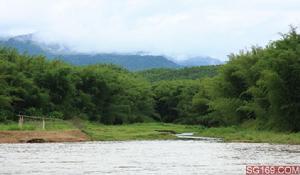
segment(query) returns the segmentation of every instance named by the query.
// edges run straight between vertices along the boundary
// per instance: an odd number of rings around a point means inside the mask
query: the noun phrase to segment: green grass
[[[42,122],[40,121],[28,121],[30,122],[25,122],[22,127],[21,129],[18,124],[19,123],[14,122],[8,123],[0,123],[0,131],[8,130],[13,131],[11,130],[23,131],[27,131],[42,130]],[[77,129],[69,122],[67,121],[46,121],[45,126],[45,130],[48,131],[67,130]]]
[[[93,123],[84,121],[80,121],[81,128],[75,125],[88,135],[92,140],[99,141],[114,141],[137,140],[157,140],[176,139],[175,135],[170,132],[177,133],[192,132],[196,135],[201,136],[223,138],[225,142],[245,142],[270,143],[293,144],[300,144],[300,133],[288,133],[269,131],[262,131],[247,127],[229,127],[205,128],[200,126],[192,125],[169,124],[163,123],[142,123],[119,125],[105,125],[97,123]],[[23,131],[34,130],[42,130],[41,122],[26,122],[21,129],[19,127],[17,123],[1,124],[0,122],[0,131],[7,130],[25,130]],[[74,122],[66,121],[48,121],[46,124],[46,131],[57,131],[77,129],[74,125]],[[169,132],[159,132],[156,130],[160,130],[171,131]]]
[[[286,133],[270,131],[261,131],[253,129],[248,129],[240,127],[229,127],[209,128],[205,128],[200,126],[186,125],[171,124],[157,123],[142,123],[126,125],[104,125],[93,123],[86,123],[84,131],[90,136],[92,140],[103,141],[113,141],[136,140],[157,140],[176,139],[174,134],[159,132],[155,130],[169,130],[177,132],[175,133],[191,132],[195,133],[196,136],[215,137],[224,139],[225,142],[241,142],[264,143],[269,143],[292,144],[300,144],[300,133]]]
[[[177,133],[190,132],[196,132],[200,131],[201,127],[197,126],[179,125],[175,124],[155,123],[141,123],[125,125],[104,125],[93,123],[86,123],[84,130],[84,132],[88,134],[92,140],[103,141],[113,141],[136,140],[157,140],[176,139],[175,135],[167,132],[160,132],[156,130],[165,130],[172,131]]]
[[[289,133],[270,131],[264,131],[252,129],[243,128],[239,127],[219,127],[217,128],[210,128],[204,129],[201,131],[197,133],[197,135],[202,136],[223,138],[225,142],[243,142],[262,143],[270,143],[291,144],[300,144],[300,133]]]

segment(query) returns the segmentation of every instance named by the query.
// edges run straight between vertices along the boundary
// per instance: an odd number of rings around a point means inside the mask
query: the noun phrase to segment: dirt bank
[[[79,130],[69,130],[67,131],[0,131],[0,143],[31,143],[40,142],[38,143],[45,142],[75,142],[88,141],[89,137],[85,134],[83,133]]]

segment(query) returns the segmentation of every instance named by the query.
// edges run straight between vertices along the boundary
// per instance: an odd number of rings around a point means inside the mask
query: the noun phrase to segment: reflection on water
[[[276,164],[280,165],[285,164],[300,164],[300,145],[282,145],[260,144],[238,143],[224,143],[201,141],[180,141],[140,141],[118,142],[97,142],[75,143],[56,143],[34,144],[0,144],[0,174],[52,174],[56,175],[60,174],[64,175],[68,174],[72,175],[81,174],[154,174],[228,174],[245,174],[245,165],[250,164]]]

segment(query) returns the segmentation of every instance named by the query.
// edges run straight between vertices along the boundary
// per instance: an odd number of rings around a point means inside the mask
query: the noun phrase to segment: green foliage
[[[217,66],[211,65],[213,66],[202,66],[192,67],[188,67],[177,69],[157,68],[138,72],[136,73],[144,77],[151,82],[155,82],[163,80],[184,80],[189,79],[194,80],[203,78],[208,77],[212,77],[216,75],[217,75],[217,70],[222,66]]]
[[[193,100],[192,102],[193,97],[198,91],[200,87],[199,82],[190,80],[176,80],[172,81],[161,81],[153,84],[153,90],[155,102],[155,110],[159,115],[161,121],[166,122],[180,122],[178,121],[184,122],[189,120],[194,116],[193,109]]]
[[[59,61],[47,61],[44,57],[36,56],[20,55],[14,50],[3,48],[0,49],[0,110],[0,120],[4,121],[9,119],[8,112],[14,116],[20,113],[24,113],[30,115],[44,115],[58,118],[69,119],[78,116],[87,116],[88,119],[108,124],[117,124],[137,122],[142,122],[154,113],[153,108],[153,99],[150,84],[144,80],[125,70],[112,65],[97,65],[81,67],[72,66]]]
[[[49,113],[49,115],[51,118],[62,119],[63,119],[63,115],[65,115],[61,112],[57,111],[52,111],[54,112]]]
[[[15,115],[19,113],[27,113],[33,115],[50,115],[58,118],[69,119],[75,117],[108,124],[122,124],[157,120],[157,121],[192,124],[201,124],[207,126],[222,126],[243,125],[251,121],[256,129],[271,129],[296,132],[300,131],[300,35],[292,27],[290,32],[282,35],[282,39],[271,42],[264,48],[254,47],[250,50],[230,55],[230,61],[226,65],[187,68],[174,70],[168,69],[155,69],[136,73],[132,73],[112,65],[96,65],[80,67],[69,65],[59,61],[46,61],[44,57],[36,56],[20,55],[15,50],[0,48],[0,121],[15,120]]]
[[[300,51],[300,35],[296,33],[296,29],[292,28],[288,34],[282,35],[282,39],[277,41],[272,42],[265,48],[254,47],[249,51],[243,51],[236,55],[231,55],[228,63],[222,67],[218,76],[212,80],[213,84],[207,92],[210,97],[210,109],[212,118],[220,120],[225,124],[229,125],[234,124],[239,124],[252,119],[256,120],[257,124],[260,128],[271,128],[279,130],[296,131],[300,131]]]

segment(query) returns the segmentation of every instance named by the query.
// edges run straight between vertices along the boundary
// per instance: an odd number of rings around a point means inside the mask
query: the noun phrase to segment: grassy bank
[[[42,128],[42,122],[34,121],[26,121],[21,129],[18,125],[19,124],[14,122],[6,123],[0,123],[0,143],[32,143],[55,142],[75,142],[90,141],[89,137],[83,133],[71,123],[67,121],[46,121],[45,129]]]
[[[101,125],[93,123],[86,123],[84,130],[84,132],[88,134],[92,140],[103,141],[110,141],[133,140],[157,140],[176,139],[174,133],[193,132],[198,132],[202,129],[198,126],[179,125],[175,124],[155,123],[142,123],[126,125]]]
[[[200,136],[215,137],[223,138],[225,142],[241,142],[260,143],[268,143],[289,144],[300,144],[300,133],[287,133],[271,131],[262,131],[251,129],[236,127],[221,127],[217,128],[211,128],[203,129],[197,133],[195,134]]]
[[[19,123],[14,122],[6,123],[0,123],[0,131],[42,131],[42,122],[40,121],[28,121],[30,122],[25,122],[22,127],[21,129],[18,124]],[[73,124],[67,121],[46,121],[45,126],[45,131],[55,131],[68,130],[72,130],[77,129],[77,128],[73,126]]]
[[[253,129],[249,129],[238,127],[228,127],[210,128],[206,128],[198,126],[182,125],[173,124],[155,123],[143,123],[127,125],[102,125],[90,123],[87,123],[84,130],[90,136],[92,140],[103,141],[133,140],[157,140],[172,139],[176,139],[175,135],[170,132],[158,132],[161,131],[173,131],[173,133],[193,132],[196,136],[215,137],[222,138],[226,142],[240,142],[263,143],[269,143],[292,144],[300,144],[300,133],[286,133],[270,131],[260,131]]]
[[[82,125],[79,129],[89,136],[91,140],[98,141],[114,141],[137,140],[157,140],[176,139],[175,133],[192,132],[198,136],[214,137],[223,138],[225,142],[249,142],[270,143],[293,144],[300,144],[300,133],[286,133],[270,131],[259,131],[254,129],[250,129],[238,127],[205,128],[200,126],[159,123],[142,123],[123,125],[104,125],[96,123],[84,122],[80,124]],[[0,131],[11,131],[15,130],[22,131],[42,131],[41,122],[26,122],[21,130],[16,123],[0,124]],[[78,128],[74,126],[72,122],[64,121],[66,122],[59,122],[55,121],[46,123],[46,131],[55,131],[78,130]]]

